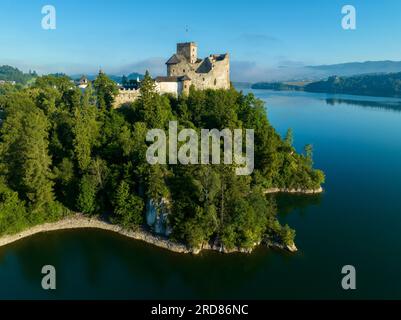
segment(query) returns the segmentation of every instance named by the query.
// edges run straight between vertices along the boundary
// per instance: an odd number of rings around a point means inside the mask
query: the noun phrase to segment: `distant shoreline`
[[[101,220],[97,218],[86,217],[81,214],[75,214],[75,215],[68,217],[56,222],[41,224],[30,228],[13,235],[5,235],[0,238],[0,247],[4,246],[40,233],[62,230],[75,229],[98,229],[111,231],[136,240],[140,240],[145,242],[170,251],[178,253],[187,253],[198,254],[203,250],[210,250],[225,253],[234,253],[236,252],[249,253],[253,252],[253,248],[249,249],[235,248],[231,250],[228,250],[223,247],[205,245],[198,249],[189,249],[186,245],[174,242],[165,238],[155,235],[148,231],[141,229],[135,231],[131,230],[126,230],[119,226]],[[295,245],[287,246],[277,243],[269,243],[268,247],[274,247],[292,252],[298,251]]]
[[[395,73],[373,74],[363,74],[351,76],[329,76],[326,80],[310,81],[306,81],[268,82],[259,82],[252,84],[251,89],[263,89],[281,91],[299,91],[313,93],[338,94],[381,97],[401,98],[401,91],[398,84],[401,78],[401,72]]]
[[[265,90],[277,92],[297,92],[311,94],[321,94],[334,95],[332,96],[338,95],[351,96],[369,98],[388,98],[392,99],[397,100],[401,99],[401,94],[399,95],[378,95],[374,94],[352,93],[339,92],[319,91],[308,91],[300,89],[290,89],[288,88],[284,89],[262,88],[253,88],[251,87],[246,89],[257,90]]]

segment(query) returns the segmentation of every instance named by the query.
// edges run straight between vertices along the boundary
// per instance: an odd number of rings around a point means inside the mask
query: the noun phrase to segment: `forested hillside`
[[[252,84],[252,89],[264,89],[282,91],[303,91],[321,93],[331,93],[373,96],[392,97],[401,97],[401,73],[391,73],[389,74],[379,74],[361,75],[349,77],[343,77],[333,76],[325,80],[308,83],[304,85],[292,85],[287,83],[273,82],[263,82]]]
[[[273,187],[311,189],[319,188],[324,179],[323,173],[312,168],[312,148],[306,145],[305,154],[297,154],[292,146],[292,133],[288,132],[286,139],[282,140],[267,120],[264,104],[251,94],[245,95],[235,90],[198,91],[191,88],[189,95],[178,98],[156,94],[154,81],[147,74],[142,82],[140,99],[125,108],[111,109],[117,91],[115,83],[102,73],[83,94],[65,77],[46,76],[37,78],[35,84],[27,88],[10,88],[0,94],[0,168],[0,234],[13,233],[32,225],[57,220],[73,212],[81,212],[90,215],[100,215],[129,229],[144,227],[148,204],[167,204],[170,212],[166,222],[171,231],[170,238],[196,248],[209,241],[217,242],[227,247],[252,247],[266,237],[288,244],[292,243],[295,233],[287,226],[281,226],[277,219],[274,198],[265,196],[264,190]],[[149,165],[145,157],[148,144],[145,139],[148,130],[154,128],[167,129],[170,120],[177,120],[180,127],[197,129],[250,128],[255,129],[255,170],[251,176],[236,176],[233,165]]]
[[[365,75],[349,77],[331,77],[325,81],[321,81],[308,84],[304,88],[305,91],[314,92],[337,93],[360,95],[379,96],[396,97],[401,96],[401,73],[392,73],[390,74],[383,74]]]
[[[21,84],[25,84],[32,80],[37,76],[36,72],[23,73],[23,72],[16,68],[10,66],[4,65],[0,67],[0,80],[9,81],[14,81],[17,83]]]

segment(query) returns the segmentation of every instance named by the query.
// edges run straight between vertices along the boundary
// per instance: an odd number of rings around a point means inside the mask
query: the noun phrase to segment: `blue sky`
[[[200,56],[226,52],[231,53],[233,80],[262,80],[278,73],[305,65],[327,64],[371,60],[401,60],[401,0],[348,0],[344,1],[330,0],[248,0],[214,1],[150,0],[146,1],[124,0],[107,1],[103,0],[64,0],[28,1],[0,0],[0,64],[10,64],[26,70],[34,69],[41,73],[61,71],[69,74],[96,72],[100,66],[108,73],[126,73],[148,69],[155,75],[165,73],[164,61],[175,51],[176,42],[192,40],[198,43]],[[341,7],[346,4],[355,5],[357,16],[357,30],[343,30],[341,26]],[[48,4],[55,6],[57,15],[57,30],[45,30],[41,29],[42,7]]]

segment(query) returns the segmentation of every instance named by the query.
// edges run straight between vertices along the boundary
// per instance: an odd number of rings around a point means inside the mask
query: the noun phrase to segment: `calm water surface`
[[[253,90],[256,95],[266,101],[269,120],[283,136],[290,126],[294,132],[296,147],[300,152],[305,144],[313,143],[315,166],[324,170],[327,176],[324,194],[319,196],[279,196],[280,219],[297,230],[296,241],[300,251],[294,254],[260,248],[253,255],[222,255],[214,253],[204,253],[199,256],[179,255],[110,233],[96,230],[62,231],[37,235],[0,249],[0,298],[136,298],[140,299],[163,298],[236,298],[277,299],[282,298],[309,299],[343,298],[347,299],[370,298],[401,298],[401,101],[397,99],[257,90]],[[57,270],[57,291],[48,292],[41,289],[41,267],[46,264],[53,264]],[[357,290],[350,292],[341,290],[341,267],[347,264],[355,265],[357,272]]]

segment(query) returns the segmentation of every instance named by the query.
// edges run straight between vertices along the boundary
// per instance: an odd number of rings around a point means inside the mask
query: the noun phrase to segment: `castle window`
[[[183,69],[184,74],[185,73],[185,69]]]
[[[216,87],[217,83],[217,79],[214,79],[214,84]]]
[[[205,81],[205,78],[203,78],[203,81]]]

